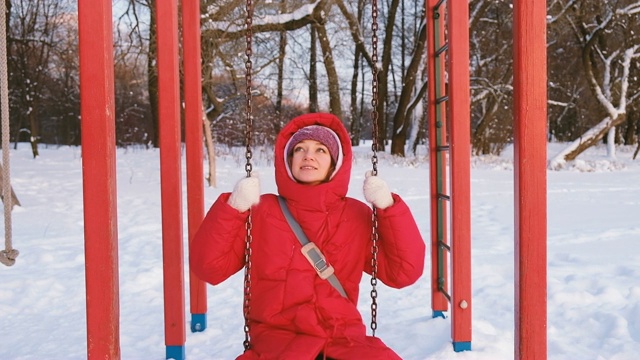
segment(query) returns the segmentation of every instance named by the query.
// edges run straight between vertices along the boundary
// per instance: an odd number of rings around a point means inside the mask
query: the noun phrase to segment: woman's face
[[[291,171],[294,178],[301,183],[311,185],[317,185],[327,180],[332,169],[332,158],[326,146],[319,142],[314,140],[303,140],[294,146],[291,161]]]

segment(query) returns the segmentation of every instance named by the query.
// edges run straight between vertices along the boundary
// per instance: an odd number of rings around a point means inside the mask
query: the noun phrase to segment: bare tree
[[[356,41],[356,44],[353,60],[353,70],[350,89],[350,130],[351,142],[354,146],[359,145],[361,139],[362,125],[362,120],[358,110],[358,90],[360,85],[359,78],[359,74],[361,67],[362,58],[364,54],[362,46],[358,46]],[[357,27],[351,26],[349,27],[350,31],[358,33],[359,29],[362,25],[364,10],[364,0],[358,0],[356,9]],[[343,2],[339,0],[338,5],[342,13],[343,14],[347,13],[347,21],[349,22],[354,21],[352,16],[346,9]],[[361,100],[365,97],[361,95]],[[359,35],[354,38],[359,38]]]
[[[470,7],[471,67],[471,112],[472,134],[472,149],[475,155],[492,154],[499,154],[512,139],[512,79],[512,40],[511,36],[512,18],[512,9],[509,3],[486,0],[471,1]]]
[[[640,90],[635,86],[630,86],[630,82],[634,80],[630,72],[632,65],[640,56],[640,36],[638,32],[639,26],[640,2],[617,2],[613,4],[606,2],[597,4],[577,3],[573,6],[572,16],[567,18],[568,23],[575,32],[582,49],[581,58],[585,77],[591,92],[605,114],[603,119],[591,127],[551,160],[549,166],[553,168],[560,166],[566,161],[572,160],[585,150],[594,145],[609,133],[608,148],[610,157],[615,155],[615,127],[627,121],[627,105],[640,98]]]
[[[214,133],[225,132],[223,139],[234,142],[244,140],[242,114],[245,93],[244,72],[246,57],[238,55],[244,55],[246,50],[244,1],[208,1],[204,6],[202,33],[203,55],[203,92],[205,96],[205,103]],[[252,28],[253,32],[251,58],[255,94],[263,99],[254,104],[254,129],[259,136],[254,139],[259,142],[272,140],[282,124],[280,119],[289,114],[284,101],[278,101],[278,96],[273,96],[268,86],[272,84],[276,90],[285,80],[285,62],[288,45],[281,40],[284,32],[300,31],[315,23],[322,23],[327,1],[320,1],[313,4],[293,6],[291,2],[267,3],[255,8]],[[284,51],[272,51],[285,45]],[[284,66],[279,76],[278,66]],[[279,116],[274,115],[278,106]],[[290,9],[287,14],[283,9]]]
[[[427,86],[426,79],[419,77],[424,74],[424,67],[426,63],[424,57],[426,45],[426,20],[423,14],[419,27],[417,36],[415,37],[416,41],[410,63],[406,70],[402,71],[403,79],[403,84],[393,120],[393,128],[391,152],[393,155],[405,156],[405,148],[407,140],[408,131],[412,124],[413,117],[411,115],[412,110],[425,96]]]
[[[329,112],[335,115],[339,118],[342,118],[342,111],[340,91],[340,83],[332,52],[332,48],[324,23],[320,23],[314,28],[317,30],[318,38],[323,54],[323,62],[324,62],[327,75],[327,80],[329,87]]]
[[[310,26],[310,34],[309,57],[309,73],[308,77],[309,81],[309,112],[317,112],[319,107],[318,104],[318,92],[317,57],[317,35],[316,24]]]
[[[10,83],[11,95],[10,107],[16,133],[14,139],[18,142],[24,132],[29,134],[28,140],[31,144],[34,158],[39,155],[37,144],[41,137],[40,132],[42,118],[46,116],[46,112],[42,112],[42,104],[47,95],[46,85],[52,79],[49,75],[53,50],[56,45],[56,40],[61,36],[60,32],[62,25],[72,20],[69,16],[71,14],[69,1],[49,0],[31,0],[12,3],[10,18],[8,49],[9,58],[8,63],[11,75]]]

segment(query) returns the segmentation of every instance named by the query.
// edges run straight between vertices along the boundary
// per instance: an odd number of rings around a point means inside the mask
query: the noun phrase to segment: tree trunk
[[[638,129],[638,122],[637,117],[638,113],[634,110],[628,111],[627,117],[628,121],[627,122],[627,126],[625,130],[624,141],[624,145],[635,145],[638,141],[638,135],[637,137]]]
[[[317,75],[317,52],[316,25],[312,23],[310,30],[310,44],[309,79],[309,112],[313,113],[318,111],[318,98]]]
[[[32,150],[33,158],[37,158],[39,155],[38,147],[39,135],[39,125],[35,115],[36,104],[32,102],[33,109],[29,112],[28,117],[30,125],[30,142]]]
[[[559,153],[550,161],[549,166],[551,169],[557,168],[565,162],[574,160],[576,157],[587,149],[597,144],[608,132],[611,127],[621,124],[626,120],[626,114],[622,113],[616,119],[612,120],[609,116],[603,120],[598,124],[586,132],[579,138],[573,142]]]
[[[205,109],[203,109],[202,113],[204,136],[205,140],[205,144],[207,152],[208,166],[209,166],[207,179],[209,187],[217,187],[216,169],[215,146],[213,140],[211,128],[211,122],[208,118],[206,114]]]
[[[357,92],[359,73],[360,51],[356,48],[354,56],[353,71],[352,77],[351,84],[350,120],[351,122],[350,126],[350,130],[351,142],[352,146],[358,146],[360,141],[361,129],[361,120],[357,113],[358,90]]]
[[[361,112],[358,111],[358,93],[360,65],[364,54],[363,55],[364,48],[360,47],[356,45],[354,54],[353,65],[353,72],[351,81],[350,106],[350,133],[352,146],[357,146],[360,144],[362,133],[362,119]],[[346,14],[351,32],[359,34],[359,30],[362,26],[363,15],[364,11],[364,0],[358,0],[357,5],[357,18],[355,18],[347,11],[342,1],[336,1],[342,12]],[[361,93],[361,98],[364,98],[363,93]]]
[[[389,6],[387,20],[384,35],[384,42],[382,54],[382,67],[378,73],[378,102],[377,106],[378,120],[378,147],[377,151],[384,151],[385,148],[384,143],[387,138],[386,123],[386,101],[388,94],[388,74],[392,58],[392,44],[396,13],[399,5],[399,0],[392,0]]]
[[[150,139],[154,147],[159,147],[159,131],[158,114],[159,110],[158,91],[157,62],[157,46],[155,6],[155,2],[149,1],[150,22],[149,29],[149,48],[147,56],[147,65],[148,87],[149,100],[151,116],[151,126],[152,132]]]
[[[391,155],[405,156],[405,149],[408,129],[411,123],[411,115],[408,110],[412,97],[418,88],[417,84],[417,76],[420,72],[421,67],[424,67],[425,62],[423,61],[424,57],[426,40],[426,25],[423,20],[419,33],[413,55],[404,78],[402,90],[393,121],[393,129],[391,151]]]
[[[617,133],[616,128],[617,127],[613,126],[608,130],[607,135],[607,156],[612,159],[616,157],[616,151],[615,147],[616,143],[616,135]]]
[[[322,50],[324,63],[327,74],[328,85],[329,89],[329,112],[342,119],[342,113],[340,91],[339,84],[340,84],[332,52],[332,50],[324,24],[319,24],[316,28],[320,45]]]
[[[283,93],[284,71],[284,67],[287,42],[287,31],[280,31],[279,47],[279,51],[277,65],[277,89],[275,109],[276,114],[273,127],[274,133],[279,134],[283,124],[282,113]],[[284,0],[281,0],[281,11],[285,14],[286,9]]]
[[[497,107],[500,101],[492,97],[480,101],[486,101],[488,110],[484,112],[473,134],[472,141],[472,147],[474,155],[485,155],[491,153],[490,142],[486,133],[488,128],[491,124],[491,120],[497,112],[498,108]]]

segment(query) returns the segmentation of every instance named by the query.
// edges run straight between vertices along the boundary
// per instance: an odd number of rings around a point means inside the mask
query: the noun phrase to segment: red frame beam
[[[165,330],[165,343],[167,347],[167,357],[184,358],[184,346],[186,338],[185,325],[184,270],[184,255],[182,235],[182,212],[181,153],[179,73],[177,0],[156,1],[156,14],[158,53],[159,131],[161,183],[162,227],[164,306]]]
[[[112,20],[112,0],[79,0],[78,7],[81,119],[83,182],[84,230],[87,332],[87,359],[120,359],[119,318],[119,295],[116,174],[115,149],[115,122]]]
[[[472,336],[471,245],[470,182],[470,81],[469,58],[469,5],[467,0],[447,0],[449,51],[449,111],[451,122],[450,130],[451,224],[452,313],[452,336],[455,351],[470,350]]]
[[[189,244],[190,244],[204,217],[204,188],[203,165],[203,117],[201,79],[200,4],[198,0],[183,0],[182,7],[184,82],[185,124],[187,191],[188,227]],[[190,309],[192,314],[191,331],[203,331],[206,327],[206,315],[207,310],[206,283],[199,279],[193,272],[189,270],[190,300]]]
[[[547,235],[546,171],[547,153],[546,149],[547,111],[547,65],[546,42],[546,2],[533,0],[515,0],[513,13],[514,25],[514,125],[515,148],[514,152],[515,220],[515,359],[547,359],[547,251],[546,247]]]

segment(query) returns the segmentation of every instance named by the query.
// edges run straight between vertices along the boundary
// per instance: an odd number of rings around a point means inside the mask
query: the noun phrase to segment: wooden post
[[[450,168],[451,180],[451,241],[452,257],[451,261],[452,273],[452,334],[454,351],[471,350],[472,318],[471,265],[471,227],[470,204],[470,97],[469,52],[469,6],[467,0],[448,0],[447,5],[449,45],[449,77],[450,111],[451,127],[450,131],[451,145],[451,164]]]
[[[188,231],[189,240],[190,244],[204,217],[204,184],[203,161],[203,119],[201,82],[200,15],[199,0],[183,0],[182,17],[183,33],[184,81],[186,159],[187,185]],[[206,283],[199,279],[193,272],[189,271],[191,326],[191,332],[203,331],[207,328],[206,316],[207,308]]]
[[[120,359],[117,215],[116,171],[115,158],[115,121],[112,22],[112,0],[78,0],[81,121],[83,184],[86,297],[87,329],[87,359]]]
[[[185,324],[184,275],[184,257],[182,233],[182,210],[181,153],[179,74],[177,0],[156,1],[157,22],[158,58],[159,121],[162,221],[164,308],[166,357],[178,360],[183,360],[185,356],[184,344],[186,339]]]
[[[513,16],[514,21],[514,127],[515,149],[514,153],[515,219],[515,359],[546,359],[547,355],[547,290],[546,238],[547,234],[546,173],[547,151],[546,152],[547,109],[546,2],[531,0],[515,0]]]

